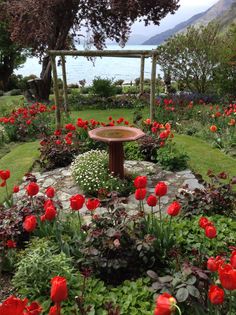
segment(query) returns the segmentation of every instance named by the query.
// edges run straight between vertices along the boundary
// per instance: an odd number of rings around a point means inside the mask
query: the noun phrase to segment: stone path
[[[181,190],[183,186],[188,185],[190,191],[196,188],[203,189],[203,186],[199,184],[194,175],[190,170],[187,170],[179,172],[175,172],[165,171],[155,164],[153,163],[141,161],[125,161],[125,172],[140,175],[147,175],[148,179],[148,194],[153,193],[155,185],[160,181],[164,181],[168,186],[168,191],[167,195],[161,198],[161,202],[162,210],[165,211],[166,207],[175,199],[175,195]],[[39,193],[43,194],[48,186],[52,186],[56,189],[57,197],[62,204],[63,208],[65,211],[69,210],[70,201],[69,200],[71,196],[79,193],[83,193],[75,182],[71,174],[70,167],[63,168],[59,168],[52,171],[41,173],[33,173],[37,179],[37,182],[41,188]],[[134,195],[131,195],[128,200],[128,204],[126,206],[130,211],[137,209],[137,202],[134,197]],[[20,192],[14,196],[19,200],[24,192],[25,183],[22,183]],[[86,215],[86,208],[85,207],[80,211]],[[150,212],[150,207],[146,205],[145,210]],[[106,210],[100,208],[100,212]]]

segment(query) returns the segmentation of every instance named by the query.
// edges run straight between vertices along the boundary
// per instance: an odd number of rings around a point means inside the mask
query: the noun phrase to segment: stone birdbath
[[[104,127],[96,128],[88,132],[90,138],[98,141],[105,142],[109,144],[109,171],[116,176],[119,176],[122,180],[124,177],[124,159],[123,142],[134,141],[144,136],[146,134],[141,130],[137,128],[122,126],[110,126]]]

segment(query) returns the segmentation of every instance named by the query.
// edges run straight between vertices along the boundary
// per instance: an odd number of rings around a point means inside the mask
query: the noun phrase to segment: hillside
[[[159,45],[171,36],[179,32],[183,31],[188,27],[194,25],[204,25],[208,24],[211,20],[217,19],[223,26],[228,25],[234,21],[236,16],[235,15],[235,10],[231,10],[231,6],[235,8],[236,0],[220,0],[207,10],[199,14],[195,15],[186,21],[176,25],[175,27],[152,37],[143,43],[145,45]],[[223,19],[223,21],[220,20]]]

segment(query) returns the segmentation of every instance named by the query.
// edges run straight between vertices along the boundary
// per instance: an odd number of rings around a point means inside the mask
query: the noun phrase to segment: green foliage
[[[127,180],[122,180],[117,177],[112,176],[108,170],[108,155],[106,151],[92,150],[78,156],[74,161],[71,166],[73,175],[76,181],[84,193],[97,196],[100,190],[104,190],[108,193],[114,191],[115,191],[121,194],[129,193],[129,185]]]
[[[121,286],[114,288],[110,291],[109,299],[115,303],[119,305],[120,313],[122,315],[128,314],[137,315],[141,314],[144,315],[148,315],[152,314],[153,310],[153,293],[148,290],[149,279],[144,278],[133,281],[124,281]]]
[[[204,93],[211,88],[212,81],[215,67],[217,66],[220,60],[220,49],[224,49],[224,40],[219,35],[219,26],[214,23],[210,23],[206,26],[196,27],[189,27],[186,32],[178,34],[170,39],[164,44],[158,47],[159,55],[159,63],[161,66],[164,73],[169,74],[171,79],[181,82],[182,86],[191,91],[196,91],[200,93]]]
[[[0,83],[0,89],[7,90],[9,87],[9,79],[15,69],[16,69],[26,61],[26,51],[13,42],[10,38],[10,34],[8,31],[8,23],[7,18],[5,18],[5,22],[3,18],[0,23],[0,78],[1,76]],[[3,16],[4,18],[4,14],[3,12]],[[7,16],[6,13],[5,16]]]
[[[59,253],[57,246],[53,243],[46,239],[42,238],[43,239],[34,239],[21,254],[21,259],[16,267],[16,272],[13,278],[13,284],[19,293],[33,300],[48,295],[50,291],[50,279],[58,275],[65,277],[69,283],[74,276],[74,271],[72,267],[71,260],[66,257],[64,253]]]
[[[98,95],[102,97],[108,97],[116,94],[117,89],[115,85],[114,85],[112,80],[106,79],[101,79],[100,77],[96,77],[93,81],[92,88],[93,93]]]
[[[215,239],[210,239],[205,236],[204,230],[199,227],[198,221],[201,216],[197,216],[191,219],[191,221],[188,219],[183,219],[176,221],[172,221],[172,227],[175,231],[175,243],[179,245],[182,250],[182,254],[185,258],[186,256],[193,261],[198,265],[202,262],[199,256],[203,256],[204,258],[212,256],[214,257],[220,254],[228,251],[229,246],[234,246],[235,242],[236,230],[236,223],[234,219],[218,215],[214,215],[216,216],[208,217],[209,220],[213,222],[217,230],[217,235]]]
[[[133,141],[134,142],[126,142],[124,145],[125,159],[128,160],[139,160],[137,161],[143,160],[143,156],[141,152],[140,151],[138,143]]]
[[[188,155],[184,152],[177,149],[175,145],[172,143],[160,148],[157,152],[157,161],[164,169],[172,171],[179,171],[183,170],[187,168],[187,163],[189,159]]]

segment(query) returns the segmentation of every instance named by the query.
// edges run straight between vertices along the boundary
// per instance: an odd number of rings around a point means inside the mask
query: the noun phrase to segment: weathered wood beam
[[[141,60],[140,73],[140,93],[142,94],[144,91],[144,74],[145,60],[144,56],[141,56]]]
[[[62,72],[63,84],[63,88],[64,104],[65,112],[68,113],[69,111],[68,99],[67,86],[66,69],[65,60],[65,56],[63,56],[61,57],[62,65]]]
[[[104,57],[133,56],[142,56],[142,55],[151,57],[153,53],[153,49],[152,51],[148,50],[120,50],[122,51],[116,50],[118,51],[110,50],[97,50],[91,51],[93,50],[87,51],[69,51],[63,50],[57,51],[53,50],[49,50],[48,53],[51,56],[61,56],[65,55],[70,56],[75,56],[94,57],[100,57],[98,56]]]
[[[56,107],[56,112],[55,110],[56,116],[56,128],[59,129],[61,128],[61,114],[59,101],[59,97],[58,80],[57,73],[56,58],[55,56],[51,56],[51,63],[53,75],[53,81],[54,99]]]
[[[156,70],[157,56],[157,52],[155,51],[153,51],[152,60],[152,65],[151,78],[150,95],[150,119],[153,120],[154,118],[154,114],[155,96],[156,78]]]

